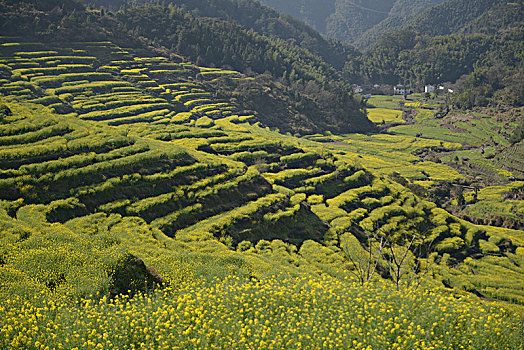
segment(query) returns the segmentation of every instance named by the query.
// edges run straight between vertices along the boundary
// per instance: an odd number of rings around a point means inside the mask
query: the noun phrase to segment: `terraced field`
[[[397,172],[406,178],[419,183],[426,187],[430,187],[434,181],[442,180],[453,181],[464,177],[450,166],[440,163],[429,163],[427,157],[416,156],[420,152],[436,153],[445,150],[461,149],[461,144],[417,137],[403,136],[387,134],[375,134],[371,135],[355,134],[343,135],[345,136],[335,135],[324,136],[320,135],[305,136],[308,140],[324,142],[326,148],[330,149],[347,162],[360,164],[366,168],[381,174],[386,175]]]
[[[324,136],[318,135],[308,138],[324,142],[334,142],[347,159],[359,162],[366,167],[386,175],[397,173],[411,182],[421,193],[439,191],[438,188],[444,188],[439,197],[448,197],[441,205],[461,217],[477,223],[493,224],[506,227],[519,229],[524,227],[524,217],[520,208],[523,204],[521,195],[506,198],[502,195],[497,198],[473,195],[473,189],[477,190],[494,186],[504,187],[506,194],[513,190],[513,180],[523,178],[523,142],[510,143],[511,136],[522,118],[522,108],[515,108],[505,111],[488,108],[465,112],[458,110],[451,110],[443,116],[441,112],[446,100],[453,96],[432,95],[428,98],[422,94],[412,94],[406,99],[400,96],[373,95],[368,101],[369,113],[387,134],[371,135]],[[393,120],[382,122],[378,115],[396,115],[400,113],[409,116],[403,125],[396,125]],[[462,192],[468,192],[465,200],[461,199]],[[442,195],[445,191],[453,192],[446,196]]]
[[[240,113],[229,101],[222,100],[206,87],[205,81],[223,75],[245,80],[239,73],[201,67],[160,57],[139,56],[109,43],[71,43],[70,49],[49,49],[37,44],[5,42],[0,47],[2,76],[0,89],[10,112],[3,117],[0,132],[0,198],[5,211],[3,240],[16,247],[33,233],[13,233],[6,229],[20,222],[36,227],[51,224],[75,227],[81,222],[86,232],[101,232],[115,218],[126,223],[135,220],[165,246],[200,245],[198,249],[215,249],[219,241],[229,249],[262,251],[274,245],[290,256],[297,254],[312,261],[310,250],[315,251],[320,261],[331,261],[315,268],[334,275],[343,272],[343,239],[349,232],[366,248],[369,231],[394,239],[398,247],[413,239],[415,246],[433,255],[422,257],[435,264],[434,282],[488,297],[524,304],[524,292],[521,281],[523,261],[521,241],[459,219],[382,175],[397,169],[408,178],[430,181],[459,179],[461,175],[445,165],[428,162],[411,153],[431,148],[451,150],[462,146],[451,142],[393,135],[353,136],[313,135],[303,139],[277,133],[262,125],[252,115]],[[494,268],[500,278],[491,280],[479,277]],[[23,273],[10,263],[17,261],[6,253],[4,260],[11,270]],[[383,265],[379,274],[385,278],[392,277]],[[512,231],[512,236],[520,237],[522,231]]]
[[[235,225],[242,225],[246,215],[258,215],[262,221],[265,215],[272,215],[272,221],[279,225],[279,212],[291,205],[289,196],[275,192],[267,181],[256,170],[236,161],[210,155],[162,141],[142,138],[127,137],[120,131],[89,124],[70,116],[49,116],[44,108],[31,105],[13,105],[13,114],[4,125],[1,140],[2,177],[0,185],[2,199],[11,203],[10,212],[18,216],[29,215],[34,211],[41,212],[49,222],[64,222],[80,214],[87,215],[94,213],[115,213],[125,216],[137,216],[171,236],[178,235],[182,237],[192,230],[193,225],[198,224],[199,235],[205,235],[202,230],[217,234],[226,229],[236,233]],[[196,137],[189,128],[175,127],[181,133],[185,132],[187,137]],[[260,239],[257,234],[252,237],[237,236],[236,241],[242,238]],[[302,219],[314,216],[307,210]],[[318,239],[323,235],[321,231],[312,236]],[[212,223],[218,219],[222,222],[218,226]],[[199,223],[211,222],[208,227]]]
[[[202,83],[220,76],[229,76],[235,79],[243,79],[238,72],[203,68],[191,64],[170,62],[165,57],[137,57],[111,43],[71,43],[71,48],[60,47],[55,50],[42,50],[43,44],[4,42],[8,39],[0,39],[2,43],[0,53],[3,57],[0,61],[3,73],[0,82],[0,92],[13,99],[43,104],[60,114],[75,113],[80,119],[98,121],[111,125],[116,125],[145,122],[166,124],[171,123],[210,127],[214,125],[213,120],[227,117],[236,122],[245,122],[253,120],[253,116],[240,114],[229,102],[218,99]]]

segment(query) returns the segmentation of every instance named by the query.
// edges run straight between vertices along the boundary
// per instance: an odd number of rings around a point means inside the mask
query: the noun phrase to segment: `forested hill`
[[[294,1],[260,0],[264,3],[282,12],[303,20],[328,37],[349,43],[366,50],[372,47],[386,34],[399,30],[408,28],[413,29],[420,33],[432,36],[454,34],[461,32],[466,33],[474,33],[491,23],[494,30],[506,26],[511,22],[522,21],[523,14],[519,9],[518,2],[511,2],[500,0],[377,0],[370,1],[354,0],[312,0]]]
[[[347,63],[345,70],[348,76],[370,82],[392,84],[403,83],[420,90],[425,84],[436,84],[444,82],[457,83],[457,89],[460,93],[454,97],[456,106],[462,108],[501,104],[520,106],[524,103],[523,70],[522,52],[524,48],[523,8],[522,4],[493,1],[464,1],[447,1],[429,10],[401,30],[384,35],[375,46],[358,59]]]
[[[501,31],[493,35],[479,33],[462,35],[458,34],[434,37],[423,35],[416,31],[407,29],[385,35],[362,59],[360,67],[351,69],[360,69],[359,73],[353,74],[367,77],[370,81],[394,84],[401,82],[419,87],[425,84],[434,84],[440,82],[453,82],[463,75],[471,73],[475,67],[502,66],[517,68],[522,62],[520,55],[522,48],[522,28],[517,27]]]
[[[222,98],[231,98],[241,108],[256,113],[263,124],[285,131],[304,134],[329,130],[335,132],[366,131],[372,130],[373,126],[361,110],[360,104],[353,96],[349,83],[343,80],[339,71],[318,56],[290,41],[264,36],[233,22],[209,17],[198,18],[171,4],[155,4],[127,8],[117,12],[87,8],[79,2],[50,0],[44,1],[20,1],[4,0],[0,2],[0,19],[2,35],[17,36],[23,33],[27,40],[46,41],[110,41],[122,46],[179,59],[182,55],[200,65],[233,68],[257,79],[238,81],[229,79],[218,79],[213,82],[213,89],[218,93],[223,91]],[[268,104],[275,107],[268,110]]]
[[[353,0],[306,0],[300,1],[286,0],[282,1],[272,0],[262,0],[262,2],[278,10],[303,20],[328,37],[354,44],[362,48],[372,46],[383,34],[400,28],[411,19],[430,7],[441,3],[443,0],[418,0],[414,1],[398,0],[375,0],[371,1]]]
[[[513,3],[501,0],[448,0],[437,6],[432,7],[410,21],[407,26],[419,32],[430,36],[445,35],[463,32],[468,33],[474,33],[480,31],[489,26],[493,29],[498,30],[511,24],[517,22],[522,22],[523,15],[521,6],[517,2]],[[496,27],[492,26],[497,23]]]
[[[361,48],[369,48],[379,41],[383,36],[396,30],[407,29],[412,29],[423,35],[433,36],[485,32],[487,26],[491,26],[491,34],[515,22],[522,21],[522,14],[517,3],[498,0],[451,0],[430,2],[422,0],[423,1],[396,1],[387,18],[364,33],[354,44]]]
[[[387,17],[379,23],[368,29],[353,43],[361,49],[369,49],[379,41],[381,37],[396,30],[400,29],[427,9],[439,4],[443,1],[441,0],[397,0],[393,5]]]
[[[416,349],[423,348],[518,349],[524,341],[524,231],[509,228],[522,228],[524,181],[509,178],[522,175],[524,125],[518,124],[522,109],[487,108],[465,113],[454,111],[439,119],[449,95],[373,96],[366,100],[353,94],[351,74],[411,80],[463,61],[477,70],[487,64],[501,74],[481,70],[470,80],[472,94],[493,85],[492,78],[520,72],[522,45],[517,28],[491,33],[430,37],[409,29],[384,38],[377,50],[346,62],[343,73],[300,44],[245,28],[236,21],[202,16],[164,0],[110,10],[71,0],[0,0],[0,321],[0,349],[247,349]],[[419,65],[431,56],[431,67]],[[389,133],[366,133],[380,129]]]
[[[262,35],[290,41],[320,57],[328,63],[341,70],[345,61],[359,55],[357,51],[349,45],[322,37],[319,32],[302,22],[288,15],[282,14],[254,0],[169,0],[161,3],[177,6],[195,17],[211,17],[229,21],[233,20],[246,29],[251,29]],[[158,1],[148,0],[131,1],[127,0],[83,0],[87,4],[93,4],[115,10],[132,7],[137,5],[158,4]]]
[[[260,95],[261,89],[243,86],[219,86],[215,88],[243,102],[248,109],[270,114],[273,120],[282,120],[282,115],[287,115],[289,119],[296,119],[297,115],[304,115],[316,127],[290,130],[301,133],[314,131],[329,130],[337,132],[353,130],[366,131],[372,130],[372,126],[360,110],[360,106],[353,96],[349,82],[343,80],[340,73],[320,57],[297,45],[277,38],[260,35],[233,22],[207,17],[195,17],[171,4],[166,7],[162,5],[151,5],[126,9],[118,12],[116,18],[130,35],[147,37],[155,45],[163,46],[168,50],[185,56],[200,65],[227,67],[252,75],[269,73],[264,82],[266,91],[271,92],[271,99]]]

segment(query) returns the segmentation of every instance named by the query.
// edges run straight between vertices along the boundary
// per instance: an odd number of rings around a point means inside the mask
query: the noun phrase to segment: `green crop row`
[[[216,234],[240,221],[250,219],[255,214],[275,204],[286,200],[287,196],[280,193],[270,194],[266,196],[253,201],[224,213],[202,220],[198,223],[187,228],[177,232],[177,238],[183,240],[193,239],[199,237],[205,237],[207,233]]]
[[[203,113],[214,110],[228,110],[224,108],[234,108],[227,103],[224,102],[222,103],[207,104],[203,105],[194,107],[191,111],[193,113]]]
[[[160,152],[157,150],[149,150],[149,151],[128,155],[118,158],[109,160],[99,163],[88,165],[80,168],[63,170],[59,172],[41,177],[38,181],[55,184],[60,182],[75,183],[75,188],[81,184],[89,183],[93,177],[98,178],[112,177],[128,173],[135,173],[140,170],[144,173],[153,173],[156,171],[166,170],[180,162],[183,164],[190,161],[185,153],[177,151],[170,151]]]
[[[62,170],[77,168],[91,164],[103,162],[136,154],[148,151],[150,149],[148,145],[142,142],[124,147],[113,149],[103,153],[98,153],[93,152],[78,154],[72,156],[49,161],[45,162],[22,165],[19,169],[20,174],[30,174],[34,176],[47,173],[55,173]]]
[[[53,55],[58,55],[58,53],[59,52],[50,50],[48,51],[30,51],[24,52],[22,51],[14,52],[14,56],[18,56],[24,58],[29,58],[46,56]]]
[[[69,125],[65,124],[56,124],[49,126],[45,127],[38,130],[16,135],[0,137],[0,146],[13,145],[17,145],[31,143],[49,138],[55,136],[61,136],[68,133],[72,131]]]
[[[341,170],[340,168],[336,170],[327,174],[322,175],[320,176],[309,178],[304,180],[304,185],[307,186],[311,186],[316,187],[327,183],[336,181],[339,177],[344,176],[345,172],[345,170]]]
[[[160,85],[163,87],[167,89],[182,90],[188,90],[197,86],[193,83],[185,82],[180,82],[176,83],[172,83]]]
[[[327,205],[330,207],[335,207],[342,208],[352,202],[359,201],[361,197],[372,195],[372,196],[383,197],[389,193],[389,188],[384,185],[384,183],[377,179],[374,179],[372,185],[367,185],[350,189],[344,192],[333,198],[326,200]],[[358,183],[361,179],[365,177],[365,173],[363,170],[359,170],[359,171],[352,175],[345,178],[344,181],[353,184]]]
[[[191,181],[195,179],[213,172],[220,171],[220,168],[214,168],[210,165],[205,163],[195,163],[187,166],[179,166],[172,170],[147,175],[133,174],[133,176],[127,176],[127,175],[110,178],[101,183],[95,184],[91,184],[71,190],[72,194],[84,201],[96,199],[98,201],[105,198],[110,198],[113,200],[121,194],[126,197],[125,189],[129,190],[134,193],[133,196],[137,196],[137,189],[139,185],[146,189],[145,196],[149,196],[171,192],[174,184],[180,185]],[[161,186],[161,184],[166,184],[166,186]]]
[[[246,182],[253,178],[255,175],[251,173],[246,176],[246,169],[238,167],[239,168],[228,168],[226,172],[222,172],[214,175],[205,177],[200,179],[197,179],[184,187],[185,192],[192,193],[192,197],[199,197],[203,198],[205,196],[205,192],[212,194],[218,193],[219,188],[213,188],[214,185],[219,184],[223,185],[230,189],[242,182]],[[235,181],[231,184],[227,185],[230,178],[235,178]]]
[[[35,62],[48,62],[50,61],[59,62],[63,64],[84,64],[88,65],[92,63],[97,60],[96,57],[88,56],[42,56],[38,57],[34,56],[30,59]]]
[[[104,92],[108,92],[116,88],[134,88],[132,84],[128,82],[120,81],[95,81],[89,83],[72,86],[66,86],[59,88],[55,89],[51,89],[51,92],[58,95],[68,93],[79,93],[90,90],[99,93]]]
[[[32,103],[39,104],[46,106],[51,106],[64,103],[63,102],[59,97],[55,96],[46,96],[42,97],[29,100],[28,102]]]
[[[286,185],[289,181],[296,182],[301,181],[314,176],[322,172],[322,169],[317,167],[313,167],[309,169],[288,169],[281,171],[277,173],[264,173],[264,177],[266,177],[271,183],[275,183],[281,185]],[[295,185],[291,187],[296,187]]]
[[[228,151],[234,153],[244,151],[248,151],[265,150],[269,152],[274,149],[280,149],[282,145],[279,141],[268,140],[258,139],[253,139],[231,144],[227,143],[221,144],[215,144],[211,146],[215,151],[220,152]]]
[[[263,220],[267,222],[276,222],[281,219],[284,218],[289,218],[294,216],[300,210],[301,206],[300,204],[297,204],[292,207],[279,210],[273,213],[274,212],[267,213],[263,216]]]
[[[198,118],[195,122],[195,126],[201,128],[209,128],[213,126],[214,124],[213,120],[206,116]]]
[[[115,108],[110,110],[89,112],[81,115],[81,119],[100,121],[111,119],[121,118],[126,117],[137,115],[137,114],[155,111],[163,109],[169,109],[171,106],[167,103],[153,103],[151,104],[142,104],[120,107]]]
[[[309,163],[319,158],[320,156],[316,153],[312,152],[309,152],[305,153],[295,153],[288,155],[280,157],[280,162],[285,164],[300,163]]]
[[[126,212],[130,215],[135,215],[140,216],[140,214],[144,212],[153,210],[157,207],[165,206],[169,202],[177,202],[184,199],[185,192],[179,189],[177,191],[169,193],[165,193],[157,196],[151,197],[146,198],[133,203],[126,207]]]
[[[138,114],[134,116],[114,118],[108,121],[107,125],[111,125],[115,126],[118,125],[136,123],[145,122],[149,122],[158,118],[162,118],[170,113],[170,110],[166,109],[161,110],[157,110],[149,112]]]
[[[207,92],[199,92],[195,93],[189,93],[177,95],[175,98],[175,101],[185,103],[183,104],[193,101],[198,101],[202,99],[204,99],[211,96],[211,94]]]
[[[19,135],[26,133],[31,132],[57,124],[56,120],[50,118],[42,119],[35,119],[24,118],[8,123],[4,123],[0,129],[0,137],[4,137],[8,136]]]
[[[184,102],[184,105],[189,108],[193,108],[193,107],[205,104],[211,103],[214,102],[210,99],[204,98],[200,98],[202,99],[198,99],[190,100],[186,102]]]
[[[51,153],[57,156],[50,156],[53,158],[57,158],[61,155],[66,154],[68,150],[65,139],[58,139],[50,142],[46,142],[46,144],[38,144],[27,146],[22,149],[17,148],[7,149],[0,149],[0,163],[3,169],[11,167],[16,168],[23,164],[35,162],[40,158],[47,158]]]
[[[86,103],[80,103],[77,102],[72,106],[81,113],[86,113],[94,111],[113,109],[121,107],[125,107],[140,104],[151,103],[149,104],[161,103],[165,103],[164,99],[150,97],[146,95],[131,95],[128,97],[117,100],[110,101],[105,103],[101,103],[96,99],[90,101],[86,101]]]
[[[168,227],[173,225],[173,223],[179,221],[181,218],[194,216],[202,210],[202,204],[197,203],[195,204],[186,206],[180,210],[174,211],[167,215],[156,219],[151,222],[151,226],[164,230]]]
[[[31,81],[37,84],[43,88],[58,88],[62,84],[70,82],[75,82],[81,80],[81,81],[85,80],[93,82],[94,81],[108,81],[112,79],[112,75],[108,73],[92,72],[86,72],[84,73],[70,73],[62,74],[54,76],[37,76],[32,78]]]
[[[28,68],[16,69],[12,71],[13,75],[25,76],[29,78],[35,77],[39,75],[59,75],[67,73],[87,73],[92,72],[93,67],[89,65],[79,64],[71,64],[69,65],[61,65],[54,67],[42,67]]]
[[[261,151],[250,152],[246,151],[242,152],[234,153],[231,157],[236,160],[241,161],[247,164],[251,164],[257,160],[267,158],[271,155],[265,151],[261,150]]]
[[[195,191],[194,196],[197,200],[202,199],[209,196],[218,195],[222,193],[239,187],[240,184],[245,183],[260,175],[257,171],[252,168],[248,168],[248,170],[243,174],[232,179],[228,181],[218,182],[214,185],[210,186],[213,182],[211,181],[206,181],[207,183],[206,187],[198,191]],[[192,184],[194,185],[188,186],[188,190],[194,190],[197,188],[202,187],[202,184]]]
[[[236,193],[241,188],[251,188],[251,182],[257,174],[248,173],[229,180],[235,173],[229,170],[228,172],[207,177],[188,185],[179,188],[184,194],[182,197],[172,198],[176,200],[167,202],[156,210],[147,210],[140,214],[148,220],[151,220],[166,233],[172,235],[178,230],[191,225],[206,218],[243,204],[246,199]],[[231,195],[236,196],[230,201],[224,200]],[[193,207],[189,213],[184,209],[189,206]],[[258,197],[259,193],[252,193]],[[197,206],[192,205],[196,202]]]

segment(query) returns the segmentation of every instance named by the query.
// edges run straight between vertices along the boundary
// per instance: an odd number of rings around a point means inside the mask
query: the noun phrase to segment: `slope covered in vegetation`
[[[424,34],[433,36],[452,34],[463,31],[468,32],[475,26],[472,24],[479,24],[483,27],[490,23],[484,21],[485,17],[495,13],[499,15],[504,14],[499,20],[511,18],[511,22],[515,21],[519,21],[518,17],[519,15],[518,4],[495,0],[476,0],[472,1],[464,0],[454,1],[448,0],[437,6],[432,7],[413,19],[409,24],[414,29]]]
[[[290,107],[278,112],[287,114],[287,119],[268,115],[268,120],[279,120],[279,125],[266,124],[287,131],[306,133],[316,132],[326,128],[336,131],[370,131],[373,127],[360,110],[361,106],[355,98],[349,85],[340,78],[340,74],[321,58],[298,46],[279,39],[265,37],[246,30],[238,25],[217,19],[195,18],[183,11],[172,6],[153,5],[121,11],[115,15],[96,10],[87,10],[79,3],[62,6],[48,2],[25,2],[23,7],[4,1],[2,5],[3,33],[7,35],[16,35],[21,32],[37,41],[41,40],[104,41],[109,40],[124,47],[131,47],[154,51],[161,55],[186,55],[200,64],[226,66],[253,76],[267,71],[272,75],[271,79],[280,83],[279,88],[272,91],[262,88],[264,98],[269,98],[276,103]],[[109,62],[113,58],[99,55],[100,61],[95,62],[95,66]],[[288,120],[295,120],[295,125],[286,125]],[[244,55],[236,55],[240,47]],[[41,15],[36,18],[32,16],[35,12]],[[265,101],[259,101],[260,106]]]
[[[55,51],[42,52],[37,44],[7,43],[3,44],[4,63],[11,76],[3,81],[2,91],[10,101],[27,101],[47,106],[63,116],[58,119],[41,107],[32,112],[25,104],[8,105],[12,114],[3,118],[2,195],[8,213],[18,218],[39,216],[45,221],[66,223],[81,215],[117,215],[121,217],[137,217],[167,235],[184,241],[217,239],[234,248],[244,241],[255,243],[263,239],[282,239],[299,247],[304,241],[311,240],[341,249],[341,235],[350,231],[367,245],[366,232],[377,232],[395,238],[400,244],[410,237],[416,237],[419,249],[430,244],[438,255],[450,254],[443,265],[462,263],[468,255],[485,253],[490,233],[457,219],[430,203],[420,200],[408,190],[389,180],[375,176],[356,165],[342,161],[344,157],[325,150],[325,145],[310,141],[301,146],[300,140],[259,127],[252,115],[235,114],[235,107],[216,99],[201,82],[219,75],[233,75],[237,73],[176,63],[160,57],[137,57],[109,43],[75,43],[70,56]],[[515,254],[516,246],[508,240],[493,239],[496,249],[504,254]],[[94,70],[93,61],[112,54],[120,57]],[[441,277],[452,285],[460,282],[447,277],[443,271]],[[99,125],[108,125],[105,129],[86,127],[93,122]],[[510,292],[498,291],[495,295],[503,296]],[[382,271],[385,278],[390,274],[386,269]]]
[[[357,1],[337,0],[325,1],[313,0],[297,2],[293,1],[285,1],[263,0],[262,2],[282,12],[303,20],[328,37],[356,45],[360,48],[369,48],[384,34],[399,29],[411,19],[430,7],[440,4],[443,0],[419,0],[415,1],[393,0],[369,1]]]
[[[5,32],[27,28],[28,37],[2,36],[0,42],[0,348],[222,348],[315,348],[424,348],[428,347],[515,348],[523,342],[524,231],[472,224],[436,205],[400,176],[386,176],[395,165],[414,177],[425,176],[427,180],[463,176],[446,165],[424,160],[424,153],[442,149],[451,152],[464,151],[455,139],[428,139],[410,135],[412,124],[392,135],[335,135],[328,132],[368,128],[348,117],[333,117],[339,107],[352,106],[348,114],[365,123],[364,113],[328,64],[313,72],[309,71],[321,58],[273,38],[262,37],[220,20],[195,18],[172,6],[156,5],[107,13],[64,1],[25,2],[24,8],[2,0]],[[247,38],[245,50],[264,44],[282,54],[273,70],[290,63],[297,76],[279,79],[273,73],[249,75],[235,70],[190,63],[166,44],[180,36],[179,50],[207,51],[196,34],[209,33],[202,43],[225,39],[227,29],[233,38]],[[519,156],[520,149],[508,146],[497,161]],[[315,117],[305,112],[331,105],[338,106]],[[486,188],[481,198],[496,197],[501,189]],[[518,147],[520,134],[515,126],[515,140],[495,137]],[[375,122],[389,107],[376,103]],[[467,140],[492,136],[486,131]],[[166,27],[165,37],[152,29]],[[483,120],[474,131],[488,128]],[[386,115],[396,121],[397,112]],[[64,41],[51,41],[61,34]]]
[[[1,309],[5,314],[2,330],[4,344],[14,347],[25,347],[36,342],[66,347],[79,346],[90,348],[102,342],[126,348],[133,344],[152,347],[177,344],[189,347],[200,344],[284,344],[318,344],[313,335],[326,336],[331,330],[320,327],[313,334],[305,324],[331,320],[333,313],[318,313],[337,306],[336,300],[355,299],[357,305],[340,304],[339,312],[350,320],[347,332],[325,341],[335,347],[358,343],[385,348],[399,342],[414,348],[419,344],[449,344],[452,338],[480,349],[486,341],[506,349],[520,342],[521,324],[519,317],[491,304],[478,308],[478,298],[447,296],[443,290],[426,291],[443,284],[454,289],[455,293],[473,292],[484,297],[522,303],[522,232],[478,227],[457,219],[428,202],[422,201],[400,185],[338,162],[332,163],[322,146],[308,147],[305,153],[295,147],[299,140],[245,124],[220,124],[227,136],[197,138],[197,132],[221,131],[217,128],[194,128],[182,139],[172,139],[178,126],[171,124],[158,128],[149,123],[99,128],[98,122],[81,121],[72,116],[55,116],[47,108],[25,103],[7,103],[11,114],[2,121],[10,136],[2,136],[2,187],[19,192],[10,197],[2,190],[1,294],[6,296]],[[380,260],[377,278],[386,278],[384,285],[365,289],[348,279],[347,269],[358,269],[358,263],[347,260],[346,251],[357,251],[371,244],[367,231],[376,230],[398,244],[416,237],[416,247],[433,247],[416,275],[423,275],[427,265],[432,273],[420,292],[404,292],[411,280],[410,264],[402,272],[400,295],[387,281],[391,276],[385,260]],[[226,320],[231,313],[258,323],[280,324],[292,310],[300,319],[292,332],[289,324],[267,328],[265,337],[255,337],[248,322],[242,337],[229,329],[236,318]],[[58,143],[75,154],[51,160],[45,150]],[[219,312],[208,318],[188,311],[198,301],[204,314],[213,299]],[[129,326],[132,331],[125,336],[102,326],[105,321]],[[376,309],[375,321],[358,326],[354,318]],[[113,305],[130,311],[134,321],[131,325],[123,315],[105,311]],[[91,315],[98,315],[103,338],[92,332]],[[496,323],[492,333],[480,332],[488,314]],[[293,309],[292,295],[308,295],[312,298],[295,300],[309,309]],[[160,326],[145,316],[168,311]],[[274,312],[276,303],[269,295],[278,295],[285,316]],[[169,287],[143,296],[156,283],[167,283]],[[180,318],[170,320],[171,307],[182,310],[187,300],[187,313],[174,312]],[[371,326],[395,337],[367,335]],[[17,313],[21,308],[41,316],[34,320]],[[435,308],[435,313],[420,319],[418,309]],[[413,323],[411,331],[403,328],[394,333],[390,331],[403,322]],[[372,301],[387,298],[388,310],[381,309]],[[49,322],[64,331],[41,332]],[[268,136],[272,136],[282,151],[268,145]],[[130,294],[131,298],[106,299],[118,293]],[[452,332],[444,333],[447,323],[458,323]],[[37,149],[40,141],[40,153],[25,154],[20,151]],[[413,249],[414,256],[426,257],[421,249]],[[33,329],[28,335],[19,333],[30,325]],[[14,170],[12,162],[27,163]],[[482,344],[473,331],[482,334]],[[396,316],[401,320],[389,325]],[[171,212],[159,218],[166,209]]]
[[[171,4],[188,12],[195,17],[207,17],[218,18],[228,21],[233,20],[246,29],[251,29],[264,36],[273,37],[292,42],[316,55],[322,57],[324,61],[339,69],[343,67],[345,60],[357,54],[353,48],[340,42],[325,39],[316,31],[293,17],[284,15],[263,5],[257,1],[222,0],[216,1],[202,0],[198,1],[176,0],[170,0],[165,4]],[[104,6],[115,11],[127,7],[132,7],[138,4],[145,5],[155,3],[150,0],[135,1],[117,0],[98,0],[93,2],[85,1],[86,4],[94,4],[98,6]]]
[[[365,81],[372,81],[390,84],[402,83],[420,89],[426,84],[438,84],[444,82],[456,83],[457,92],[453,102],[456,107],[463,109],[471,109],[478,106],[497,105],[522,106],[523,100],[522,69],[522,61],[520,53],[522,49],[522,26],[510,27],[503,28],[495,34],[455,34],[431,38],[410,30],[403,30],[383,37],[375,47],[359,60],[348,63],[345,70],[348,75],[354,77],[363,77]]]

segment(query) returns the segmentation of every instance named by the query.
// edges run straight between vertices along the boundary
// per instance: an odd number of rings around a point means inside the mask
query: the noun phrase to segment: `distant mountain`
[[[440,82],[454,82],[464,74],[469,74],[477,67],[503,65],[517,67],[522,64],[519,52],[522,48],[522,29],[515,29],[507,32],[503,31],[495,35],[479,34],[470,34],[466,35],[458,34],[434,37],[425,36],[413,30],[406,29],[385,35],[361,60],[360,72],[353,75],[361,75],[366,77],[371,81],[389,84],[405,83],[420,87],[426,84],[434,84]]]
[[[385,34],[402,29],[411,29],[416,31],[420,34],[431,36],[445,35],[461,33],[465,34],[480,33],[494,33],[516,22],[522,22],[523,14],[519,4],[500,0],[451,0],[430,2],[423,0],[415,1],[397,0],[386,19],[365,32],[355,43],[358,47],[365,48],[371,47],[375,43]]]
[[[362,49],[367,49],[374,45],[384,34],[392,32],[401,28],[413,18],[415,17],[425,10],[442,2],[442,0],[396,0],[389,13],[388,17],[364,32],[354,43],[357,46]]]
[[[407,23],[409,27],[423,34],[431,36],[444,35],[457,33],[464,30],[470,25],[477,22],[479,18],[488,12],[501,7],[507,7],[507,1],[499,0],[447,0],[441,4],[433,7],[425,11]],[[481,26],[489,25],[489,22],[484,22]]]
[[[308,0],[296,1],[286,0],[282,1],[270,0],[260,0],[264,3],[282,12],[303,20],[328,37],[353,44],[362,48],[369,47],[379,39],[383,34],[400,28],[411,19],[430,7],[440,4],[443,0],[417,0],[413,1],[403,0],[374,0],[370,1],[356,0]]]

